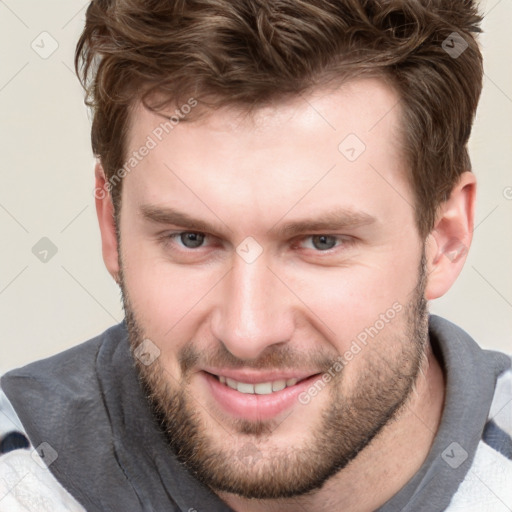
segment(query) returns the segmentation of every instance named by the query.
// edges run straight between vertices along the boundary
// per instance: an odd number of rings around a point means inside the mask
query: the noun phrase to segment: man
[[[95,195],[105,264],[121,288],[126,316],[124,323],[69,351],[9,373],[2,378],[2,412],[12,422],[2,460],[3,495],[0,510],[175,511],[501,511],[512,510],[512,375],[510,355],[482,350],[464,331],[447,321],[428,314],[428,301],[444,295],[461,272],[472,237],[476,184],[466,148],[482,84],[482,60],[475,37],[481,20],[473,1],[263,0],[142,1],[94,0],[88,8],[85,28],[77,47],[76,64],[93,110],[92,145],[97,158]]]

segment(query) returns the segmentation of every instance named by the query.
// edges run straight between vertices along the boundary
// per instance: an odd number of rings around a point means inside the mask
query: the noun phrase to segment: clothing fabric
[[[7,373],[1,378],[0,409],[0,441],[9,436],[8,453],[0,456],[0,512],[36,511],[69,512],[234,512],[216,494],[196,480],[176,458],[153,417],[140,385],[130,350],[124,321],[91,340],[60,354]],[[421,468],[399,492],[380,508],[377,512],[473,512],[506,512],[512,510],[512,357],[496,351],[482,350],[468,334],[447,320],[431,315],[429,319],[429,334],[433,348],[446,374],[446,397],[441,423],[430,452]],[[28,449],[16,444],[24,441],[19,435],[26,436],[30,443]]]

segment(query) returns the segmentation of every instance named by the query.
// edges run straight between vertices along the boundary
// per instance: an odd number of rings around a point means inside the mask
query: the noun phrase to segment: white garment
[[[36,450],[18,449],[3,455],[0,459],[0,512],[86,512],[84,508],[65,490],[55,478]]]

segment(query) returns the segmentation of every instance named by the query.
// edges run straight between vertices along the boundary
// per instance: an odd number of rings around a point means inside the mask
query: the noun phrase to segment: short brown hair
[[[473,0],[93,0],[87,10],[85,27],[76,48],[75,69],[87,93],[86,102],[93,109],[92,146],[94,154],[100,159],[108,180],[124,165],[130,108],[137,99],[154,111],[192,96],[209,108],[231,105],[251,110],[268,102],[299,94],[330,82],[365,75],[381,76],[393,85],[401,100],[403,148],[416,198],[416,218],[420,234],[425,237],[433,228],[437,209],[448,197],[460,174],[471,169],[467,146],[482,86],[483,64],[475,33],[480,32],[481,17]],[[111,189],[114,205],[119,212],[121,186]],[[149,100],[160,97],[158,104]]]

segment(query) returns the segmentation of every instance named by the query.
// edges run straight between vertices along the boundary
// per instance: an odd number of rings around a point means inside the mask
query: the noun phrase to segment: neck
[[[346,467],[327,482],[323,487],[312,494],[291,499],[277,500],[250,500],[228,493],[217,493],[236,512],[292,512],[300,509],[324,512],[335,510],[343,510],[347,512],[370,512],[375,510],[400,491],[419,469],[429,453],[441,420],[445,393],[445,381],[443,371],[429,344],[426,358],[413,390],[407,402],[396,418],[387,424],[371,443]]]

